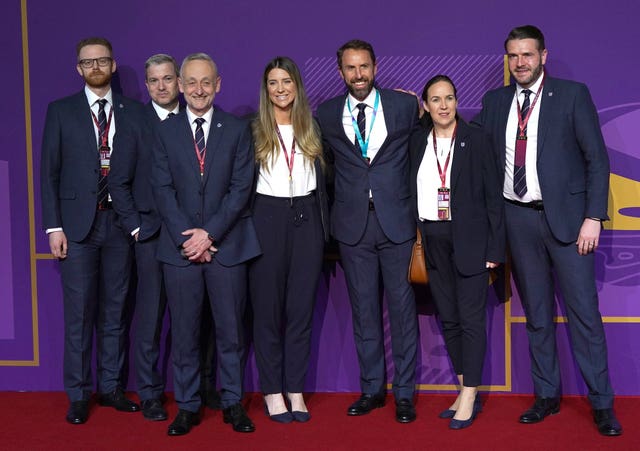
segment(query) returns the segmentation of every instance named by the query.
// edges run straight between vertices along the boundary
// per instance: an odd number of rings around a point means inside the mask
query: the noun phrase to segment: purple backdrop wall
[[[4,3],[0,31],[0,46],[5,64],[0,78],[7,89],[0,109],[0,207],[5,213],[0,220],[0,231],[5,239],[4,259],[0,260],[0,390],[61,390],[62,307],[58,265],[50,257],[45,235],[40,229],[38,173],[41,135],[47,102],[80,90],[83,85],[75,70],[75,43],[82,37],[101,34],[112,40],[118,65],[117,90],[146,102],[142,63],[152,53],[167,52],[179,59],[194,51],[206,51],[217,61],[222,77],[222,89],[215,102],[228,111],[243,115],[255,107],[260,74],[265,63],[275,55],[289,55],[300,64],[314,105],[342,90],[334,65],[335,48],[355,36],[372,42],[380,59],[379,81],[382,86],[420,89],[426,79],[438,72],[450,73],[459,85],[461,108],[466,117],[478,110],[481,93],[502,83],[502,43],[509,29],[522,23],[522,14],[507,0],[484,2],[461,0],[453,7],[443,2],[371,0],[366,9],[335,0],[301,6],[300,1],[283,1],[276,5],[256,1],[212,2],[196,0],[183,8],[168,0],[158,0],[151,9],[147,2],[112,0],[108,10],[89,20],[85,1],[10,0]],[[527,21],[538,25],[546,34],[549,53],[547,68],[554,76],[587,82],[598,109],[612,164],[610,214],[613,219],[607,226],[597,260],[601,307],[610,349],[609,357],[614,387],[619,394],[640,395],[640,352],[634,344],[639,341],[640,245],[640,149],[631,141],[640,123],[640,97],[634,83],[639,66],[633,55],[640,40],[640,28],[620,26],[630,17],[640,17],[640,3],[630,0],[609,3],[541,0],[527,15]],[[346,290],[340,266],[328,262],[319,290],[313,335],[313,362],[306,388],[311,391],[358,391],[358,373]],[[493,294],[489,303],[489,349],[484,377],[486,390],[525,393],[532,391],[522,309],[516,295],[511,302],[500,304]],[[420,315],[421,348],[417,383],[422,391],[451,390],[454,380],[434,316]],[[560,309],[558,331],[565,394],[586,392],[570,352],[565,325]],[[247,376],[247,390],[256,390],[256,371],[251,363]],[[358,33],[349,26],[355,16],[363,26]]]

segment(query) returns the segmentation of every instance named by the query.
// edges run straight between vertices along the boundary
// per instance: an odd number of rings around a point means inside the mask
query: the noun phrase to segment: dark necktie
[[[517,139],[520,135],[520,130],[518,125],[516,139],[513,181],[513,188],[516,195],[522,197],[527,193],[526,174],[526,153],[527,139]],[[520,111],[520,120],[524,121],[529,110],[530,104],[530,97],[531,91],[527,89],[522,91],[525,96],[525,98]],[[522,133],[527,137],[527,129],[525,127]]]
[[[204,133],[202,125],[205,121],[204,117],[195,119],[196,124],[195,137],[196,146],[201,157],[205,150],[205,142]]]
[[[175,114],[174,112],[169,112],[166,117],[167,118],[169,118],[176,115]]]
[[[98,99],[99,108],[97,118],[98,122],[100,163],[101,168],[98,183],[98,208],[103,209],[107,208],[108,202],[108,175],[110,167],[109,161],[110,159],[109,149],[104,149],[103,143],[108,143],[108,137],[105,138],[107,120],[106,119],[105,106],[108,100],[104,99]]]
[[[360,103],[356,106],[359,110],[357,117],[358,128],[363,141],[365,140],[366,130],[366,119],[365,110],[367,106],[365,103]],[[354,143],[359,147],[357,136]]]

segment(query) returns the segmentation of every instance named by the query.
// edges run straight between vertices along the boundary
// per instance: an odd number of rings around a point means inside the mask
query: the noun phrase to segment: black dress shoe
[[[232,426],[234,431],[239,432],[255,432],[255,426],[247,415],[243,406],[239,403],[238,403],[223,409],[223,419],[224,423],[230,423]]]
[[[559,412],[560,405],[558,398],[548,398],[536,397],[534,405],[520,416],[519,422],[526,424],[537,423],[543,420],[546,416],[556,414]]]
[[[617,436],[622,434],[622,427],[618,421],[612,408],[606,409],[594,409],[593,412],[594,421],[598,428],[599,433],[605,436]]]
[[[103,406],[112,407],[119,411],[126,412],[136,412],[140,410],[139,405],[125,397],[123,392],[119,387],[112,392],[108,393],[104,393],[100,395],[98,400],[99,404]]]
[[[169,436],[178,436],[188,434],[192,427],[200,423],[200,416],[198,412],[193,412],[181,409],[180,408],[176,417],[173,422],[169,426],[167,432]]]
[[[372,409],[383,407],[385,403],[385,397],[384,393],[380,393],[376,394],[362,394],[358,400],[350,406],[347,411],[347,415],[352,416],[358,416],[368,414]]]
[[[396,402],[396,420],[401,423],[408,423],[413,422],[416,418],[416,413],[414,405],[410,399],[401,399]]]
[[[89,409],[89,405],[88,401],[80,400],[82,401],[77,401],[71,402],[68,410],[66,416],[66,421],[71,424],[82,424],[86,422],[88,418]]]
[[[141,402],[141,404],[143,417],[148,420],[153,421],[165,421],[168,417],[167,412],[163,406],[160,399],[149,399]]]

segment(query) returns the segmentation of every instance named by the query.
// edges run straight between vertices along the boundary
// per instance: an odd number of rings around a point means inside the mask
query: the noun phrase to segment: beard
[[[83,76],[84,79],[87,85],[94,88],[103,88],[109,85],[111,81],[112,77],[112,72],[104,72],[101,70],[93,70]]]
[[[348,90],[351,95],[359,101],[363,101],[369,94],[372,90],[375,82],[375,78],[370,79],[363,78],[359,79],[351,79],[347,85]],[[366,83],[364,87],[360,88],[355,88],[355,83],[361,81],[365,81]]]

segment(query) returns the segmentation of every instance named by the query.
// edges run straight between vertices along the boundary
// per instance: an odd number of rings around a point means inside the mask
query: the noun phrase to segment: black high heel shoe
[[[308,422],[311,418],[311,416],[309,412],[299,411],[293,411],[291,406],[291,402],[288,396],[285,398],[285,402],[289,411],[290,411],[294,421],[302,423]]]
[[[265,401],[264,405],[264,409],[265,413],[271,420],[276,422],[285,424],[290,423],[292,422],[294,418],[291,412],[287,411],[282,413],[271,415],[268,408],[268,407]]]

